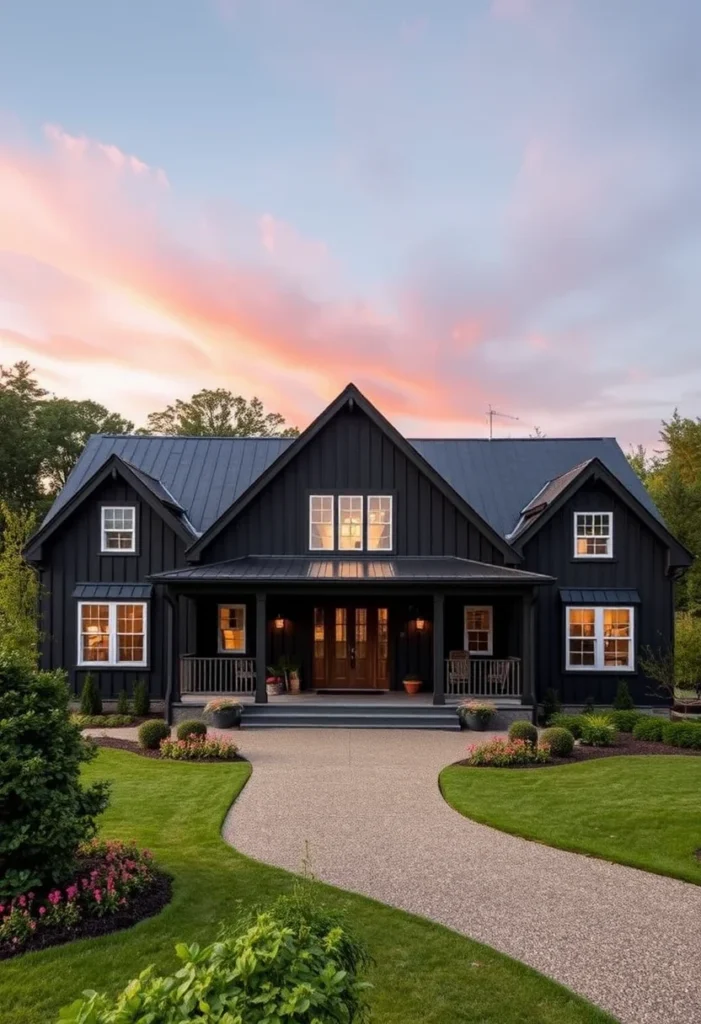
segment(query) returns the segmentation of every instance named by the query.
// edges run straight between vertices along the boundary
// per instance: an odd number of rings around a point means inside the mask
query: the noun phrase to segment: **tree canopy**
[[[262,401],[255,396],[250,400],[224,389],[204,390],[193,395],[188,401],[178,399],[163,411],[151,413],[147,420],[146,433],[173,435],[260,437],[293,437],[299,435],[299,429],[287,426],[284,417],[278,413],[266,413]]]

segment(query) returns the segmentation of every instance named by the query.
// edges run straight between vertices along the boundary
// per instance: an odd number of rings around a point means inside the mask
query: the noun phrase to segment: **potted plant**
[[[269,675],[266,679],[266,692],[268,696],[277,696],[284,692],[285,688],[285,679],[284,670],[276,666],[268,666],[268,671]]]
[[[205,706],[204,713],[211,717],[214,728],[231,728],[240,724],[243,708],[241,702],[235,698],[227,697],[221,697],[210,700]]]
[[[408,674],[403,679],[403,685],[407,693],[411,695],[417,694],[421,688],[422,682],[421,676]]]
[[[472,700],[459,705],[458,712],[461,722],[469,728],[478,731],[484,731],[491,720],[496,714],[497,708],[490,702],[485,702]]]
[[[294,658],[289,658],[287,661],[287,679],[288,689],[290,693],[298,694],[301,690],[300,667],[300,662]]]

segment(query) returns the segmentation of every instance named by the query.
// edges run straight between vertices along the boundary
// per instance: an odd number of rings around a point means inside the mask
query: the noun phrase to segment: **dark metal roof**
[[[161,481],[157,480],[127,460],[123,460],[142,483],[164,504],[178,512],[184,513],[185,509],[170,493]]]
[[[510,583],[552,583],[552,578],[544,575],[452,557],[374,557],[345,559],[301,556],[249,556],[217,563],[198,565],[151,576],[155,582],[251,582],[342,581],[346,582],[393,581],[403,582],[438,581]]]
[[[583,604],[592,605],[613,604],[628,605],[640,603],[640,597],[637,591],[633,589],[586,589],[560,588],[561,601],[567,604]]]
[[[591,465],[594,460],[590,459],[574,467],[567,472],[547,482],[544,486],[521,511],[521,517],[513,532],[509,534],[508,538],[511,542],[516,539],[536,522],[539,518],[549,507],[587,467]]]
[[[477,439],[415,440],[410,442],[427,461],[494,530],[504,537],[515,529],[522,511],[547,484],[592,458],[598,458],[659,522],[663,519],[614,438],[555,439],[481,440]],[[164,487],[169,499],[182,507],[197,534],[206,531],[293,441],[287,438],[223,438],[100,435],[92,436],[46,519],[47,524],[113,453]]]
[[[142,600],[149,599],[152,595],[153,588],[151,584],[135,583],[128,584],[90,583],[81,583],[76,585],[72,597],[87,600],[97,599],[124,600],[138,599]]]

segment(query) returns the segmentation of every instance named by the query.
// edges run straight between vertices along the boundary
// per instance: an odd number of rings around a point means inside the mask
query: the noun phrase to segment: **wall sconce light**
[[[278,614],[274,621],[274,625],[276,630],[283,630],[285,625],[285,620],[282,615]]]
[[[424,617],[417,617],[415,621],[415,626],[417,631],[422,632],[425,628],[426,623]]]

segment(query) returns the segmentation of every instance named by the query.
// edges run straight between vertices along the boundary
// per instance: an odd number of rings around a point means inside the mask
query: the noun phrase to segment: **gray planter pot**
[[[475,731],[486,731],[492,718],[485,718],[470,714],[465,714],[464,721],[468,728]]]
[[[235,708],[225,708],[212,713],[212,723],[215,728],[222,729],[231,728],[240,724],[241,716],[240,710]]]

